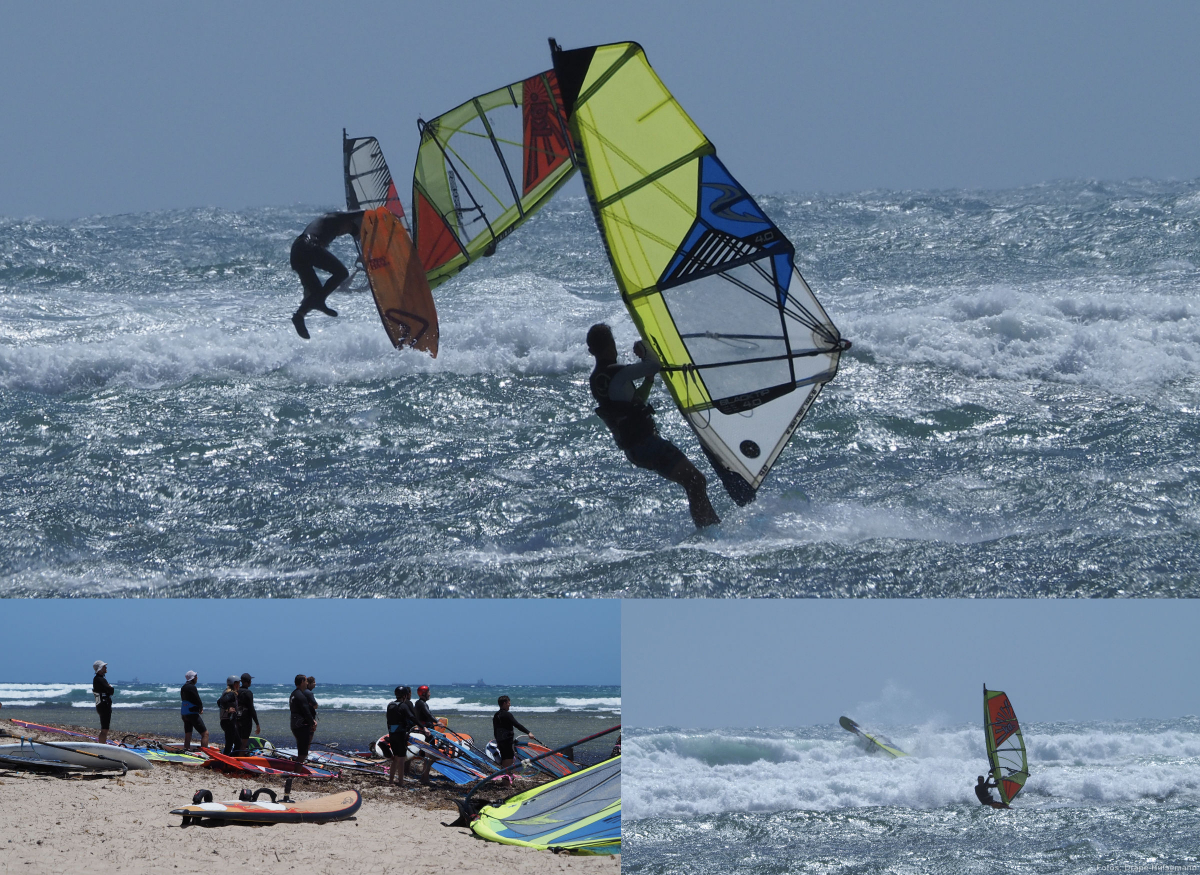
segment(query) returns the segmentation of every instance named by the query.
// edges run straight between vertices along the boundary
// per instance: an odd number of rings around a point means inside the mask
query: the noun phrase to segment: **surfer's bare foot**
[[[297,311],[292,318],[292,322],[299,336],[304,339],[310,339],[310,335],[305,324],[304,315],[301,311]]]

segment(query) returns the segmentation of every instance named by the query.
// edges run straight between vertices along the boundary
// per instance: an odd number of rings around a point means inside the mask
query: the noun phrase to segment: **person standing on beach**
[[[315,709],[307,689],[307,677],[301,673],[294,678],[295,688],[289,696],[290,720],[290,728],[296,742],[297,751],[296,762],[306,762],[315,726]]]
[[[112,707],[112,696],[115,692],[114,688],[106,679],[107,663],[97,659],[93,664],[95,675],[93,682],[93,691],[96,710],[99,716],[101,728],[98,738],[99,743],[106,743],[110,726]]]
[[[408,760],[409,734],[419,723],[411,702],[411,688],[404,686],[397,686],[394,692],[396,699],[387,706],[387,721],[392,760],[388,781],[403,786]]]
[[[314,693],[316,682],[315,677],[311,676],[306,676],[306,682],[305,691],[313,710],[313,719],[312,732],[310,736],[310,745],[315,732],[318,721],[316,715],[317,715],[318,703],[315,697]]]
[[[422,685],[418,687],[418,699],[414,705],[414,709],[418,726],[425,736],[427,741],[432,742],[431,729],[439,728],[439,721],[432,715],[428,703],[430,696],[430,689],[428,685]]]
[[[184,727],[184,751],[189,752],[193,731],[198,729],[200,733],[200,748],[208,747],[209,734],[202,718],[203,706],[197,687],[198,676],[196,672],[188,670],[185,675],[185,683],[180,689],[181,701],[181,715]]]
[[[502,770],[512,765],[515,759],[515,729],[519,729],[533,740],[537,740],[531,731],[518,722],[510,712],[510,696],[504,695],[498,698],[499,711],[494,714],[493,719],[494,738],[500,753]],[[511,784],[511,776],[504,776],[509,779]]]
[[[240,750],[244,753],[249,753],[249,739],[252,734],[256,736],[261,735],[261,729],[259,719],[254,704],[253,693],[250,689],[250,685],[253,678],[249,673],[243,673],[240,678],[241,686],[238,695],[238,702],[240,713],[238,732],[240,740]],[[254,731],[251,733],[252,725]]]
[[[241,680],[236,676],[227,677],[227,686],[217,703],[221,729],[225,732],[225,744],[222,752],[228,756],[237,754],[241,747],[238,727],[239,721],[239,711],[238,694]]]

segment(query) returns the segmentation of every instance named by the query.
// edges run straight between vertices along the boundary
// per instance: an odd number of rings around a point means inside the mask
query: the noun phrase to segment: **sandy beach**
[[[186,826],[169,810],[189,803],[197,789],[210,788],[216,800],[236,799],[240,789],[268,786],[281,791],[282,780],[228,776],[204,767],[160,765],[149,771],[130,772],[123,777],[97,776],[62,778],[0,770],[0,873],[115,872],[129,873],[276,872],[348,873],[472,872],[497,873],[620,872],[620,857],[578,857],[478,840],[467,828],[444,826],[457,819],[452,790],[417,787],[397,789],[371,779],[330,782],[296,781],[291,792],[294,799],[310,798],[353,786],[361,791],[364,802],[354,819],[329,824]],[[0,728],[14,735],[36,736],[0,719]]]

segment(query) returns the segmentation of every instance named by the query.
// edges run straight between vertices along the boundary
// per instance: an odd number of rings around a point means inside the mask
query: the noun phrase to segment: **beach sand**
[[[297,872],[366,875],[373,873],[449,872],[484,873],[620,873],[620,857],[580,857],[499,844],[478,839],[466,828],[444,826],[458,817],[451,800],[462,791],[393,788],[372,779],[334,782],[296,781],[291,792],[294,799],[311,798],[354,786],[363,793],[364,803],[353,820],[324,824],[231,825],[181,827],[181,817],[168,814],[171,809],[188,804],[198,788],[209,788],[217,801],[236,799],[240,789],[269,786],[281,792],[283,781],[250,776],[234,778],[203,767],[160,765],[149,771],[130,772],[124,776],[50,777],[27,772],[0,772],[0,873],[118,872],[125,873]],[[0,719],[0,728],[20,736],[29,734]]]

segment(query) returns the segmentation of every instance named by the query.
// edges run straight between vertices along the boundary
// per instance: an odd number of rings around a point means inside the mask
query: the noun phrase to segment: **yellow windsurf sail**
[[[620,852],[621,834],[621,757],[617,756],[598,764],[518,794],[500,803],[482,808],[470,828],[482,838],[502,843],[588,854],[615,854]]]
[[[554,67],[585,186],[622,296],[643,339],[657,351],[669,391],[694,431],[731,497],[741,505],[749,502],[825,383],[836,375],[840,354],[848,347],[795,266],[793,245],[717,158],[716,150],[655,74],[639,44],[628,42],[564,51],[551,41]]]

